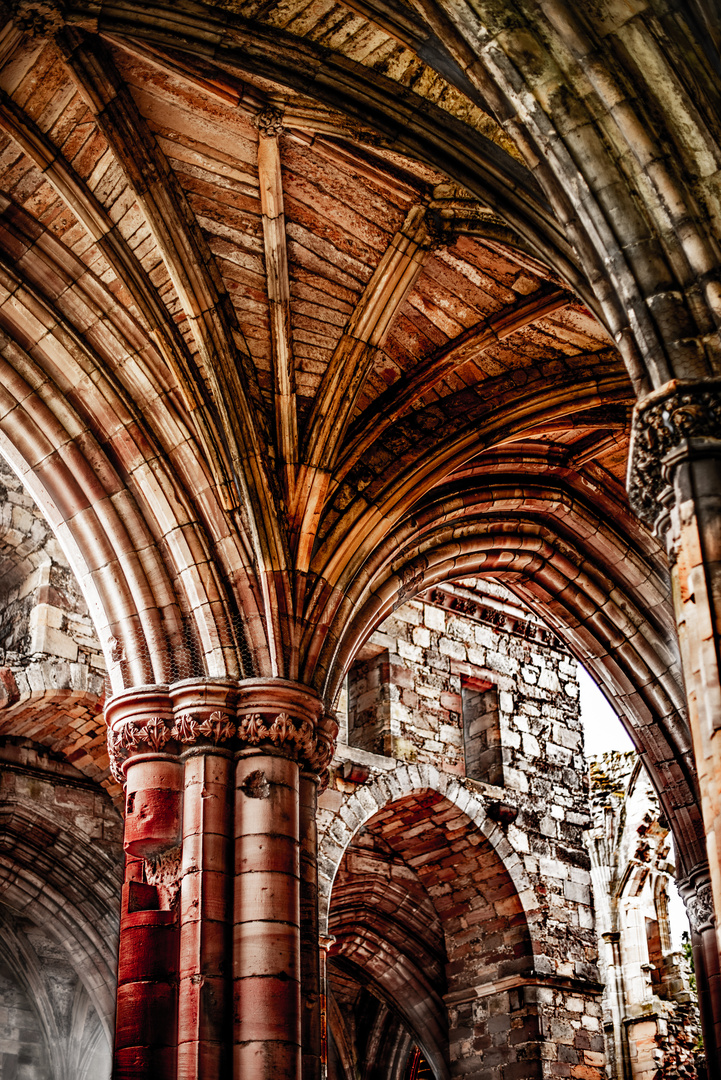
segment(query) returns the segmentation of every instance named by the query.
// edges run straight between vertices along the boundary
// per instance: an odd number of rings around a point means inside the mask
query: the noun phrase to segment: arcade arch
[[[467,10],[436,3],[378,5],[361,0],[323,12],[289,4],[122,5],[74,0],[66,5],[11,3],[1,31],[2,212],[0,449],[41,505],[81,583],[104,650],[113,692],[108,711],[113,762],[140,777],[143,753],[173,757],[171,790],[203,806],[188,750],[219,770],[231,747],[276,770],[279,746],[291,756],[289,791],[305,770],[322,773],[333,745],[333,693],[359,645],[395,602],[446,576],[492,572],[550,618],[621,702],[673,821],[694,905],[707,887],[705,857],[720,906],[718,779],[721,773],[718,625],[719,350],[718,90],[706,31],[710,5],[614,1],[580,14],[569,0],[482,1]],[[207,977],[227,1003],[231,978],[217,971],[217,952],[202,942],[166,1008],[188,1019],[176,1046],[139,1044],[147,1029],[124,1028],[122,1056],[161,1076],[176,1050],[191,1073],[203,1059],[223,1068],[231,1047],[218,1014],[198,1019],[193,989]],[[246,1038],[235,1033],[237,1061],[272,1045],[276,1070],[299,1072],[299,986],[295,953],[283,970],[265,972],[287,1004]],[[227,936],[234,917],[226,904],[214,930]],[[184,874],[187,897],[211,880]],[[186,905],[181,937],[196,930]],[[241,964],[239,983],[261,977]],[[174,851],[178,821],[164,838]],[[214,826],[228,839],[230,818]]]
[[[582,1062],[589,1031],[597,1030],[592,1052],[602,1051],[597,986],[589,977],[596,949],[580,915],[569,911],[567,940],[559,941],[556,954],[548,950],[547,923],[555,917],[543,876],[531,880],[504,830],[487,816],[485,785],[455,780],[433,768],[422,764],[398,767],[366,784],[344,804],[342,819],[331,819],[319,840],[321,929],[335,939],[328,956],[328,994],[332,996],[336,970],[344,1002],[328,1012],[339,1029],[337,1040],[342,1046],[352,1044],[355,1002],[348,992],[348,980],[367,988],[396,1011],[436,1077],[498,1075],[514,1065],[538,1076],[541,1057],[554,1058],[556,1049],[546,1045],[553,1027],[572,1019],[580,1035],[564,1039],[568,1053]],[[576,956],[576,978],[562,974]],[[579,1013],[588,1013],[582,1027]]]

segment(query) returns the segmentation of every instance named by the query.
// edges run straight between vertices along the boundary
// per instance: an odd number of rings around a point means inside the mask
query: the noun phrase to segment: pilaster
[[[685,905],[689,921],[699,1004],[709,1080],[721,1080],[721,975],[711,879],[708,866],[698,866],[688,875],[676,883]]]

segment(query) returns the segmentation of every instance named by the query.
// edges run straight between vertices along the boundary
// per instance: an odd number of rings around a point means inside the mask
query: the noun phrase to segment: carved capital
[[[690,454],[692,441],[721,440],[721,380],[715,379],[692,383],[675,380],[637,405],[634,414],[629,459],[627,485],[630,503],[637,516],[648,525],[652,527],[664,509],[663,493],[668,489],[670,457],[687,448]]]
[[[696,869],[685,878],[677,882],[678,888],[685,905],[690,925],[693,932],[699,934],[715,927],[715,913],[713,901],[712,888],[707,867],[701,867]]]
[[[258,131],[260,136],[270,138],[277,137],[282,133],[283,127],[283,114],[281,110],[271,106],[268,106],[256,114],[253,118],[253,124]]]
[[[696,933],[700,933],[715,926],[715,916],[711,886],[709,882],[698,889],[695,895],[686,900],[686,909],[691,927]]]
[[[142,687],[117,695],[107,705],[108,745],[111,773],[118,782],[124,782],[124,765],[134,754],[177,754],[192,746],[212,748],[218,746],[235,751],[262,749],[294,759],[305,769],[321,775],[332,759],[338,727],[334,717],[323,715],[322,704],[312,691],[285,680],[263,679],[241,681],[219,680],[186,680],[169,687]]]
[[[105,714],[111,775],[120,783],[124,783],[123,765],[134,755],[141,753],[164,752],[171,738],[172,709],[166,686],[147,686],[130,691],[126,691],[107,702]]]
[[[285,680],[273,679],[246,680],[240,684],[240,697],[237,714],[237,741],[240,749],[264,748],[297,760],[303,767],[319,774],[325,769],[332,758],[338,727],[332,718],[323,716],[322,703],[310,690]]]
[[[217,744],[231,740],[236,733],[236,727],[233,716],[220,710],[202,713],[197,716],[187,713],[181,713],[176,718],[170,733],[172,738],[181,743],[191,744],[203,739]]]

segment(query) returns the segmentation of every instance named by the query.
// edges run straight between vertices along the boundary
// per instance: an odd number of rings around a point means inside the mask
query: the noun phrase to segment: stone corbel
[[[253,118],[253,124],[258,132],[260,137],[273,138],[277,138],[283,132],[283,112],[278,108],[271,106],[267,106],[258,112]]]

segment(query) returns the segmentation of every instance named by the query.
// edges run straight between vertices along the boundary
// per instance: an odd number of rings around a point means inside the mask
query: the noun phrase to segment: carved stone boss
[[[303,768],[319,774],[326,769],[332,757],[338,726],[330,715],[312,715],[321,709],[267,707],[270,703],[264,700],[257,711],[249,711],[248,707],[228,701],[219,708],[216,702],[195,704],[190,708],[173,708],[169,696],[156,692],[144,693],[141,687],[135,696],[139,708],[122,707],[135,697],[132,692],[110,702],[105,714],[108,725],[108,744],[111,773],[118,782],[124,783],[123,765],[133,754],[178,752],[189,747],[220,746],[233,751],[259,748],[297,760]]]
[[[689,454],[711,448],[717,442],[721,450],[721,378],[699,382],[673,381],[651,395],[637,406],[634,415],[629,459],[628,490],[630,503],[637,515],[651,527],[664,510],[663,494],[670,484],[669,472],[670,456],[685,448]]]

